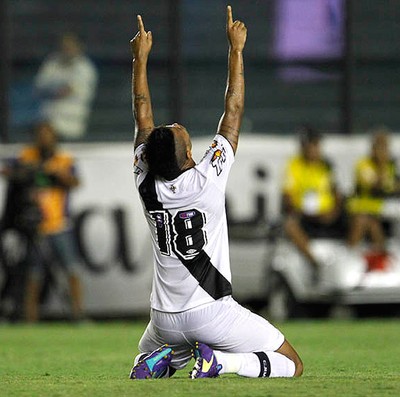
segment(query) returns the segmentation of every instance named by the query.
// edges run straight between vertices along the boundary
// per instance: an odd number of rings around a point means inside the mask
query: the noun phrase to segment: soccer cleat
[[[190,379],[203,378],[214,378],[219,376],[219,373],[222,368],[222,365],[218,364],[217,360],[212,349],[207,345],[202,343],[196,342],[194,353],[194,357],[196,361],[193,370],[189,374]]]
[[[140,359],[136,365],[134,365],[130,373],[130,379],[140,379],[161,378],[166,374],[174,352],[167,344],[162,346],[148,355]]]

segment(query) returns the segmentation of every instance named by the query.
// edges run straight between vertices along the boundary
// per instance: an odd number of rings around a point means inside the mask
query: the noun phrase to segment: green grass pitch
[[[225,375],[215,379],[190,380],[186,377],[193,362],[184,370],[179,372],[171,379],[132,381],[127,378],[137,349],[137,343],[145,326],[145,322],[130,322],[96,323],[77,325],[58,323],[42,324],[34,326],[24,325],[0,325],[0,395],[6,397],[19,396],[64,396],[151,397],[216,396],[221,397],[254,396],[400,396],[400,320],[380,320],[356,321],[312,321],[290,322],[277,325],[298,351],[306,365],[303,377],[296,379],[248,379],[233,375]]]

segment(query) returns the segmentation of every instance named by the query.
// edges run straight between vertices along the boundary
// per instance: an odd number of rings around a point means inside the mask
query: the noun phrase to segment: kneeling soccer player
[[[191,378],[215,377],[225,373],[234,373],[248,377],[284,377],[301,376],[303,368],[300,358],[281,332],[264,319],[239,305],[232,297],[227,224],[225,209],[225,190],[230,170],[235,158],[244,105],[244,73],[242,52],[246,41],[247,30],[243,22],[233,21],[231,7],[227,8],[227,33],[229,45],[228,66],[228,79],[225,97],[225,108],[214,139],[200,162],[196,164],[192,157],[190,136],[185,128],[177,123],[155,127],[147,78],[147,63],[152,44],[152,33],[145,31],[142,18],[137,16],[139,31],[131,41],[133,57],[132,94],[136,131],[134,146],[134,164],[135,182],[139,192],[152,238],[154,257],[154,271],[151,301],[151,320],[139,343],[140,353],[136,358],[130,375],[131,379],[168,377],[188,364],[194,354],[196,362],[190,374]]]

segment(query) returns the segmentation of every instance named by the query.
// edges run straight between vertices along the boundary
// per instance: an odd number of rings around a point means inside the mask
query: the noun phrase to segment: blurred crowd
[[[71,141],[82,137],[86,132],[91,106],[96,90],[98,75],[96,67],[85,53],[83,43],[75,33],[64,33],[60,39],[58,49],[47,57],[40,66],[34,82],[34,88],[39,107],[39,114],[33,130],[32,144],[24,148],[16,158],[7,160],[1,171],[8,183],[6,197],[0,230],[4,239],[8,231],[13,230],[18,232],[24,243],[18,245],[20,251],[17,265],[5,248],[5,244],[0,244],[0,255],[5,277],[1,290],[0,303],[0,311],[11,311],[8,316],[18,318],[22,317],[29,322],[36,322],[40,317],[39,307],[48,292],[48,286],[57,281],[57,275],[53,263],[59,264],[67,280],[67,296],[71,309],[70,317],[74,320],[83,319],[81,282],[78,275],[79,259],[75,243],[69,211],[69,196],[71,191],[79,185],[79,179],[73,158],[70,154],[59,150],[58,141]],[[3,308],[5,301],[12,309]]]
[[[79,139],[85,134],[98,79],[96,67],[85,53],[83,44],[75,34],[67,33],[61,37],[59,49],[44,60],[34,81],[35,90],[40,106],[40,117],[33,130],[32,143],[22,149],[16,158],[7,160],[0,172],[7,182],[7,193],[0,225],[1,239],[11,230],[16,231],[23,242],[17,267],[0,244],[0,256],[5,276],[1,287],[0,310],[7,311],[2,303],[12,300],[13,317],[36,323],[40,317],[40,304],[46,294],[46,287],[60,275],[53,264],[57,264],[67,282],[67,297],[70,307],[70,319],[77,320],[84,318],[82,288],[79,276],[80,259],[75,244],[73,228],[68,205],[70,194],[80,183],[73,156],[59,148],[58,142]],[[310,240],[317,237],[344,238],[349,248],[356,249],[367,244],[367,262],[371,269],[384,267],[388,256],[386,245],[387,239],[391,232],[391,223],[382,216],[385,200],[400,196],[400,177],[390,149],[390,132],[384,128],[378,128],[371,133],[370,152],[367,156],[358,160],[355,167],[353,193],[346,198],[338,188],[335,172],[331,161],[322,155],[323,133],[310,126],[303,126],[298,133],[299,151],[287,162],[282,188],[282,225],[286,236],[306,259],[313,271],[314,282],[318,283],[321,262],[310,250]]]

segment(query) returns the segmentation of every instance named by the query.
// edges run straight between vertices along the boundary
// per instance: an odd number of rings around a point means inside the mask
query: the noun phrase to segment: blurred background
[[[153,46],[148,66],[148,74],[156,124],[178,122],[186,126],[193,138],[195,159],[199,160],[208,146],[223,110],[223,101],[227,72],[226,5],[232,4],[234,19],[242,19],[249,29],[245,52],[246,100],[240,147],[227,190],[227,205],[230,230],[234,290],[238,299],[263,309],[270,299],[272,257],[291,262],[288,254],[275,251],[277,235],[271,236],[271,227],[282,226],[281,192],[285,162],[296,153],[298,127],[307,124],[324,133],[323,151],[335,166],[335,179],[344,198],[354,194],[354,167],[358,159],[370,153],[370,129],[379,125],[392,132],[388,151],[399,166],[400,134],[400,0],[140,0],[0,0],[0,160],[5,163],[16,156],[32,138],[33,126],[43,119],[45,102],[61,95],[63,81],[41,87],[43,67],[60,52],[60,40],[67,35],[74,37],[66,52],[78,50],[86,66],[83,71],[71,76],[78,88],[84,88],[81,100],[72,99],[65,109],[53,112],[56,117],[63,114],[70,120],[77,120],[82,115],[83,125],[78,133],[60,135],[61,146],[75,158],[82,185],[71,195],[71,221],[80,256],[84,311],[90,317],[121,317],[148,313],[152,271],[152,253],[140,202],[132,184],[132,142],[134,126],[131,107],[131,77],[132,59],[129,42],[137,31],[136,14],[142,14],[146,29],[153,32]],[[378,271],[374,280],[358,284],[365,269],[355,278],[343,268],[340,273],[351,277],[346,296],[311,295],[312,303],[327,303],[319,313],[328,315],[332,306],[387,305],[400,303],[400,251],[396,248],[397,261],[388,273]],[[21,242],[14,237],[1,236],[0,309],[8,317],[23,318],[23,282],[17,292],[3,293],[7,282],[13,287],[24,279],[10,277],[21,262]],[[42,318],[68,316],[68,292],[57,272],[47,282],[47,293],[41,297]],[[275,316],[284,319],[296,312],[299,302],[290,289],[275,293],[274,307],[291,309]],[[8,186],[6,178],[0,178],[0,205],[5,206]],[[354,285],[361,290],[378,285],[378,289],[354,296]],[[313,291],[310,285],[300,280],[303,295]],[[398,223],[400,211],[397,205],[390,215]],[[400,230],[398,226],[391,244],[397,248]],[[4,260],[11,251],[14,262]],[[331,256],[341,257],[334,247]]]
[[[222,111],[222,95],[225,87],[227,46],[224,29],[226,0],[94,0],[59,2],[48,0],[0,0],[1,24],[1,67],[0,76],[2,141],[17,142],[27,140],[27,132],[38,116],[38,101],[33,88],[33,81],[43,59],[57,48],[59,39],[64,32],[74,32],[82,39],[87,54],[93,61],[98,71],[98,84],[86,133],[80,139],[86,141],[130,140],[132,135],[129,40],[136,32],[136,14],[142,14],[147,28],[153,32],[154,43],[149,66],[149,73],[156,123],[180,121],[197,137],[215,130],[217,121]],[[307,122],[326,131],[343,133],[362,132],[374,124],[384,124],[394,130],[400,130],[400,115],[398,108],[400,97],[400,0],[254,0],[244,1],[232,0],[234,15],[246,22],[249,32],[245,55],[246,71],[246,110],[243,130],[248,133],[289,134],[300,124]]]

